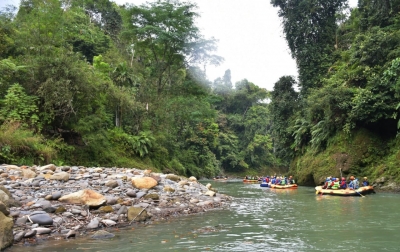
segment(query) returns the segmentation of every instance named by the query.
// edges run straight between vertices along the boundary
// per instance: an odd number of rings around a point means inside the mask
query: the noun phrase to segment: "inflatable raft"
[[[226,182],[227,180],[227,178],[213,178],[214,181],[222,181]]]
[[[270,187],[272,189],[297,189],[298,185],[297,187],[297,184],[281,185],[270,184],[268,187]]]
[[[317,186],[316,188],[315,186],[316,194],[328,195],[341,196],[363,196],[366,195],[364,194],[375,193],[374,190],[373,186],[367,186],[361,187],[355,190],[349,189],[322,189],[322,186]]]
[[[247,179],[243,179],[243,182],[246,183],[259,183],[262,181],[260,180],[255,180]]]

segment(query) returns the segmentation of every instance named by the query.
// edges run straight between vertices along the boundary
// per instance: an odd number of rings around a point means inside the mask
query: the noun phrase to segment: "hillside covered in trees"
[[[156,169],[163,172],[172,172],[187,176],[210,177],[226,172],[239,174],[281,171],[295,175],[301,184],[317,184],[327,175],[335,176],[353,174],[359,176],[399,178],[400,155],[397,135],[400,98],[400,0],[359,0],[358,8],[349,9],[345,0],[271,0],[271,4],[276,7],[281,18],[285,37],[299,70],[299,77],[282,76],[271,91],[263,89],[248,80],[232,83],[229,69],[221,77],[212,81],[208,80],[202,67],[206,64],[218,64],[224,59],[214,54],[217,44],[217,40],[205,38],[196,26],[197,7],[194,3],[168,0],[148,3],[144,5],[118,5],[108,0],[23,0],[18,8],[1,10],[0,16],[0,162],[18,164],[40,164],[135,167]]]

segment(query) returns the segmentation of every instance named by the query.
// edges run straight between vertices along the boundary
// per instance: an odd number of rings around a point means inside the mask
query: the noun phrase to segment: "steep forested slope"
[[[251,169],[257,170],[279,164],[272,154],[272,146],[268,130],[269,120],[267,104],[262,102],[268,95],[267,91],[246,80],[232,85],[230,78],[230,71],[213,82],[209,81],[199,66],[220,63],[223,59],[213,53],[216,47],[216,40],[204,38],[195,24],[198,13],[196,4],[177,1],[159,1],[138,6],[132,4],[119,6],[108,0],[95,1],[87,0],[72,1],[56,0],[22,0],[18,9],[2,10],[0,17],[0,124],[0,162],[20,164],[36,164],[53,163],[57,165],[116,166],[150,168],[179,174],[211,177],[225,171],[245,172]]]
[[[400,100],[399,72],[400,52],[399,20],[400,2],[395,0],[391,1],[359,0],[358,7],[346,12],[346,1],[341,0],[315,1],[311,0],[295,1],[281,1],[277,0],[270,3],[279,8],[279,13],[282,18],[284,29],[292,54],[299,66],[299,98],[289,106],[285,116],[290,122],[273,121],[273,132],[282,140],[280,148],[286,148],[291,142],[293,152],[291,152],[291,171],[299,176],[300,181],[308,184],[319,183],[328,175],[336,176],[353,174],[358,176],[369,175],[374,179],[384,176],[397,180],[399,176],[399,142],[397,136],[398,115]],[[275,87],[280,88],[286,80],[282,79]],[[286,88],[287,97],[293,92]],[[282,130],[284,124],[289,124],[286,129]],[[280,103],[273,99],[272,103]]]

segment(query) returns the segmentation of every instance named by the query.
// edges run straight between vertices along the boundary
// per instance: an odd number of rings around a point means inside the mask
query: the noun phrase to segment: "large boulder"
[[[0,213],[0,250],[2,250],[7,247],[12,245],[14,240],[13,229],[13,225],[14,223],[12,218],[5,216],[1,211]]]
[[[16,207],[21,205],[20,202],[16,201],[11,195],[11,194],[4,186],[0,186],[0,201],[1,201],[8,207]]]
[[[69,173],[65,172],[57,172],[59,173],[55,173],[49,177],[49,179],[54,180],[65,181],[65,182],[69,180],[70,176]]]
[[[15,165],[6,165],[5,168],[7,171],[14,170],[20,170],[21,168]]]
[[[8,216],[10,213],[10,212],[7,206],[1,201],[0,202],[0,213],[1,211],[4,215]]]
[[[36,173],[28,168],[26,169],[22,169],[23,178],[27,179],[34,178],[36,177]]]
[[[131,181],[133,186],[136,188],[141,189],[150,189],[154,187],[158,184],[156,180],[154,178],[148,177],[133,177]]]
[[[56,170],[56,166],[53,164],[49,164],[41,167],[38,167],[37,170],[42,171],[49,170],[54,171]]]
[[[95,191],[89,189],[85,189],[77,192],[66,195],[59,198],[59,201],[71,204],[77,204],[86,205],[90,206],[95,207],[103,205],[107,201],[105,197],[99,193]]]
[[[5,192],[4,191],[0,189],[0,201],[4,202],[7,206],[8,204],[8,203],[11,197]]]
[[[166,179],[169,179],[176,182],[180,181],[180,177],[174,174],[167,174]]]

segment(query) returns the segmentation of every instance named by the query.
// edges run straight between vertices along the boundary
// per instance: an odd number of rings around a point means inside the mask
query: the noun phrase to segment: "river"
[[[256,184],[245,184],[240,181],[217,182],[211,181],[199,181],[204,184],[211,183],[219,192],[234,196],[231,208],[223,210],[214,210],[199,215],[182,217],[164,222],[113,231],[116,236],[112,239],[106,240],[93,240],[85,238],[79,238],[67,240],[46,241],[34,246],[15,245],[6,251],[94,251],[144,251],[268,251],[400,251],[400,194],[382,193],[371,194],[364,197],[344,197],[324,195],[316,195],[314,188],[301,186],[297,189],[283,190],[263,188]]]

